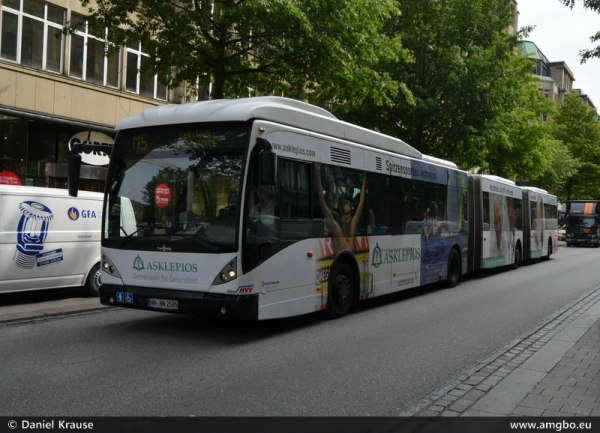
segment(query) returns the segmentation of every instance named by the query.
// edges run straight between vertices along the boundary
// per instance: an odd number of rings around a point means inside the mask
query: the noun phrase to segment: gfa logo
[[[74,221],[78,219],[80,215],[79,210],[74,207],[72,207],[68,209],[67,213],[69,218]]]
[[[380,265],[382,264],[381,254],[381,250],[377,242],[376,246],[373,251],[373,259],[371,264],[376,268]]]
[[[144,269],[145,269],[143,262],[139,255],[134,259],[133,267],[135,270],[140,271]]]

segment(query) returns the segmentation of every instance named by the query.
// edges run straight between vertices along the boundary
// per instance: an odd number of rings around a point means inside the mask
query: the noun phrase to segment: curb
[[[424,416],[428,417],[474,415],[501,415],[489,413],[485,414],[479,411],[467,413],[476,403],[487,395],[508,376],[520,367],[550,341],[569,325],[600,301],[600,285],[561,309],[547,317],[515,339],[463,372],[440,388],[398,414],[400,417]],[[532,388],[544,377],[540,376],[530,387]],[[515,408],[522,398],[514,402]]]
[[[19,323],[43,319],[51,317],[71,315],[102,310],[110,308],[101,304],[98,298],[76,298],[56,301],[52,301],[25,305],[19,305],[3,307],[0,308],[0,325]]]

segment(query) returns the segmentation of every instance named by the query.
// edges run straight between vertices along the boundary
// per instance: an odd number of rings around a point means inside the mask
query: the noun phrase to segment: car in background
[[[558,230],[558,240],[566,241],[566,225],[561,225]]]

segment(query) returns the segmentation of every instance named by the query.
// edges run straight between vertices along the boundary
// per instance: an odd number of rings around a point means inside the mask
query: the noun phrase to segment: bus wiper
[[[217,253],[221,250],[216,246],[207,240],[201,237],[201,236],[205,235],[203,230],[199,230],[193,234],[183,233],[177,233],[171,237],[171,241],[176,241],[182,239],[187,239],[192,240],[197,243],[202,245],[210,250],[210,252]]]
[[[118,248],[122,248],[134,235],[143,230],[150,228],[162,228],[162,224],[146,224],[148,225],[144,225],[136,226],[136,230],[129,234],[125,231],[123,227],[120,227],[120,231],[121,229],[125,235],[126,235],[120,243]]]

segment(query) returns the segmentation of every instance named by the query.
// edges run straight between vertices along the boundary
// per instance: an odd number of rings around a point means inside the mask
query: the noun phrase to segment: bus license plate
[[[178,302],[177,300],[173,300],[157,299],[149,298],[148,301],[148,307],[157,309],[176,310],[178,309]]]

